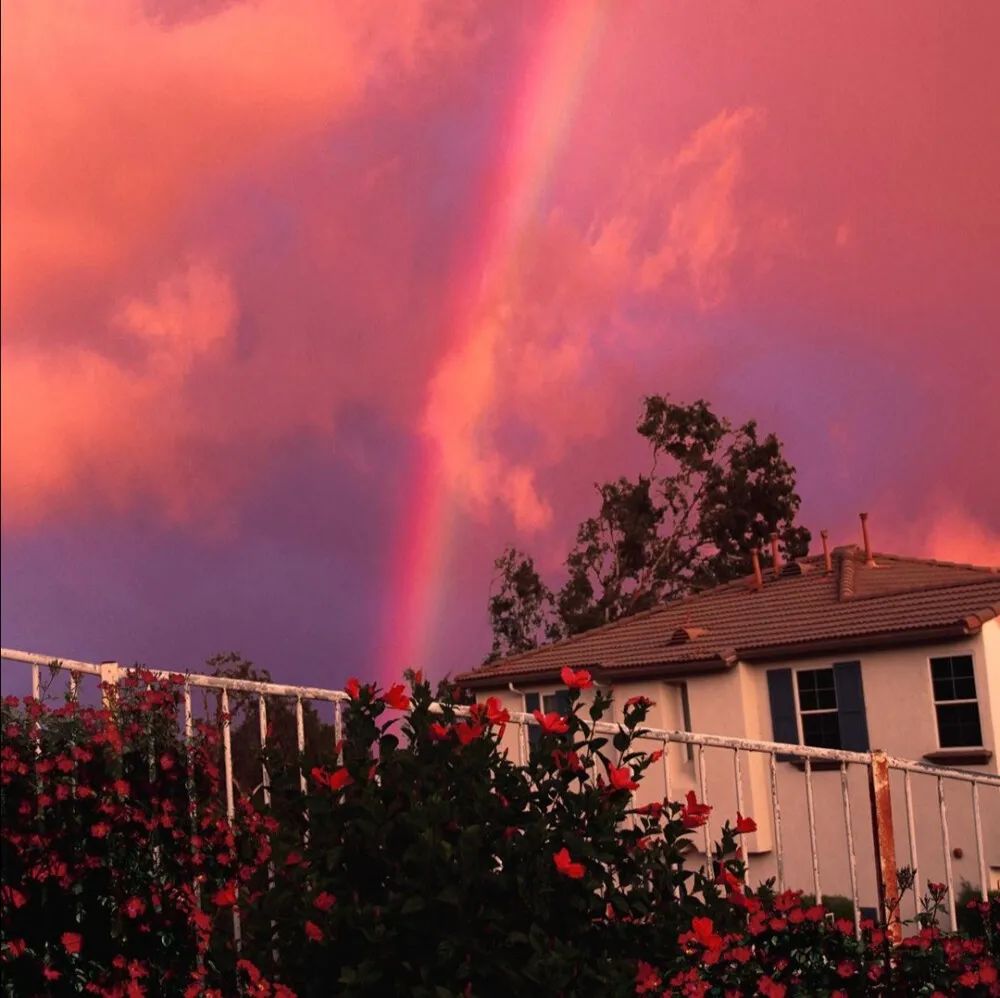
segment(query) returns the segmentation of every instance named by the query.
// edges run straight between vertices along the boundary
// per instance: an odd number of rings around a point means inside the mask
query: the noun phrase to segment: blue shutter
[[[792,669],[785,668],[766,672],[772,720],[773,740],[780,743],[799,744],[798,730],[793,686]]]
[[[850,751],[866,752],[870,749],[861,672],[861,666],[859,661],[837,663],[833,665],[834,680],[837,701],[841,743],[842,749]]]

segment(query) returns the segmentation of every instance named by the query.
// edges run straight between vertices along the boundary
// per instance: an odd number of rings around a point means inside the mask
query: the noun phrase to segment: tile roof
[[[863,552],[853,545],[833,550],[833,571],[826,573],[822,556],[808,557],[785,566],[779,578],[765,572],[763,589],[752,588],[753,577],[741,579],[674,601],[588,632],[460,674],[457,679],[471,686],[485,686],[518,678],[554,675],[563,665],[600,667],[611,673],[656,671],[681,672],[724,667],[738,660],[791,654],[875,644],[894,644],[974,632],[987,620],[1000,615],[1000,568],[981,567],[875,553],[875,568],[866,564]]]

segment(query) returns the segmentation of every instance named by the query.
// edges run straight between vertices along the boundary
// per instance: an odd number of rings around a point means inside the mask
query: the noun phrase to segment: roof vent
[[[676,629],[673,633],[670,640],[670,644],[675,645],[683,644],[708,634],[707,628],[691,625],[684,625]]]
[[[810,564],[796,561],[792,561],[783,566],[781,573],[782,576],[799,576],[807,574],[813,571],[814,566]]]

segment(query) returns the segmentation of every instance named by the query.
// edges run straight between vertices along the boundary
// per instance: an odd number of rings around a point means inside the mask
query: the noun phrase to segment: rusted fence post
[[[889,940],[896,945],[902,940],[902,927],[900,919],[900,903],[896,861],[889,770],[886,754],[881,750],[872,750],[869,771],[869,782],[879,900]]]

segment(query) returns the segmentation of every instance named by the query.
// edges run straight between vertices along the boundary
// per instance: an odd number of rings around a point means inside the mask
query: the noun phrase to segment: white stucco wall
[[[837,661],[860,660],[870,744],[893,756],[921,761],[925,753],[939,749],[929,661],[935,655],[971,654],[973,658],[984,745],[994,756],[982,766],[960,766],[997,774],[1000,742],[1000,624],[990,620],[981,633],[959,641],[836,655],[812,656],[766,664],[740,664],[725,672],[690,676],[686,679],[693,732],[766,740],[773,739],[766,673],[771,668],[809,669],[828,667]],[[816,833],[823,893],[851,895],[840,771],[813,772]],[[811,892],[813,880],[803,770],[791,762],[776,763],[786,884]],[[758,822],[758,833],[747,839],[753,882],[776,875],[768,759],[765,755],[741,753],[744,811]],[[922,882],[946,880],[936,779],[915,773],[911,778],[918,866]],[[969,784],[946,781],[945,797],[951,849],[962,853],[951,858],[956,890],[963,879],[978,885],[979,873]],[[861,766],[849,769],[849,793],[862,905],[875,905],[874,861],[867,770]],[[734,820],[737,809],[732,749],[704,749],[706,800],[714,806],[709,828],[714,838],[722,820]],[[645,679],[615,685],[616,717],[627,697],[643,693],[655,701],[647,724],[677,730],[684,728],[677,683]],[[692,762],[683,744],[671,743],[668,759],[670,798],[677,799],[693,788],[701,798],[697,748]],[[987,865],[1000,877],[1000,792],[981,790],[982,826]],[[911,863],[902,774],[894,772],[891,783],[898,866]],[[637,796],[639,803],[663,798],[665,789],[663,766],[652,766]],[[505,689],[493,691],[511,709],[523,709],[522,699]],[[520,686],[524,691],[552,692],[557,684]],[[513,752],[516,748],[512,728],[505,739]],[[693,839],[700,850],[705,839],[697,833]]]

